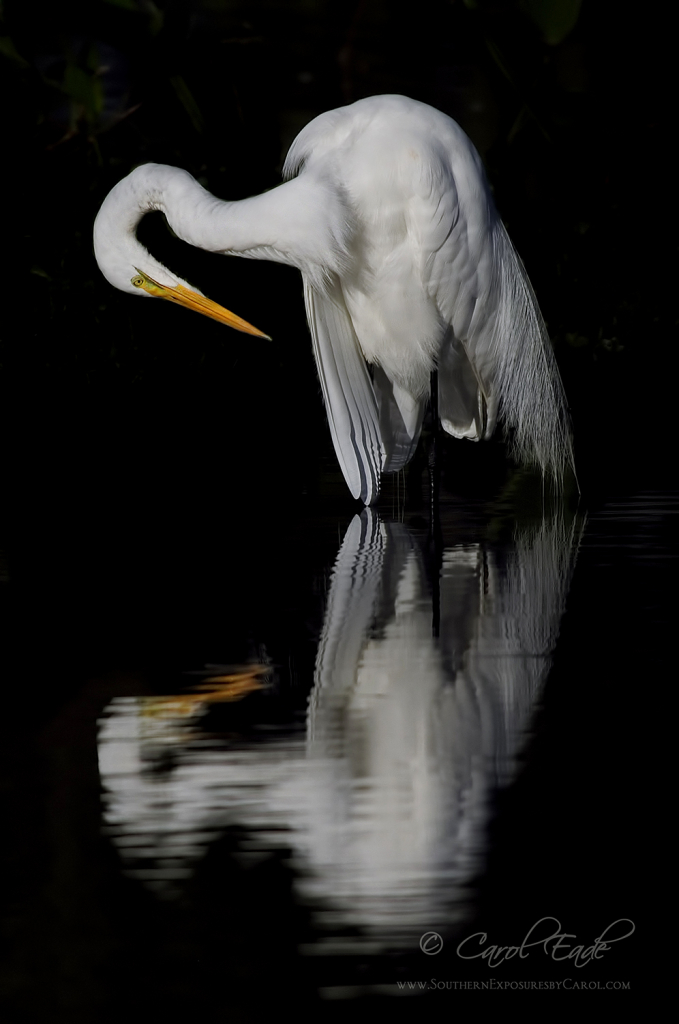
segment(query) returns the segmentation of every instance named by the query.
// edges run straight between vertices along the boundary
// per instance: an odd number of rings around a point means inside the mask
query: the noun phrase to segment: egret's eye
[[[132,278],[131,282],[135,287],[139,288],[143,287],[144,281],[143,275],[139,274]]]

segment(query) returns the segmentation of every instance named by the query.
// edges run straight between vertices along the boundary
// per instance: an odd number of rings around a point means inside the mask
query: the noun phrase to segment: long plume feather
[[[499,276],[499,305],[491,343],[495,358],[495,385],[499,399],[499,409],[508,437],[513,457],[522,462],[536,462],[544,474],[551,474],[557,486],[562,486],[565,470],[570,467],[575,474],[569,415],[564,392],[551,343],[526,271],[499,218],[494,233],[495,262]]]

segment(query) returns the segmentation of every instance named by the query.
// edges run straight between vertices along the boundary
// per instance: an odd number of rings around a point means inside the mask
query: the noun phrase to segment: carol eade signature
[[[491,968],[515,957],[526,959],[532,949],[542,947],[544,953],[555,961],[571,961],[573,966],[581,968],[596,960],[600,960],[613,944],[630,937],[636,929],[631,919],[621,918],[613,922],[605,928],[598,937],[588,944],[578,942],[574,933],[562,932],[560,923],[556,918],[547,916],[542,918],[533,925],[519,945],[506,945],[488,944],[487,932],[477,932],[461,941],[457,947],[457,955],[464,959],[485,959]]]

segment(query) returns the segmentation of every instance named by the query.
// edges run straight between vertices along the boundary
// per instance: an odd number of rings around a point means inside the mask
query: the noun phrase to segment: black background
[[[215,299],[274,336],[271,344],[244,337],[187,312],[118,294],[100,277],[91,250],[91,223],[107,191],[136,164],[149,160],[184,166],[220,198],[241,198],[277,184],[285,150],[299,128],[316,113],[375,93],[398,92],[431,103],[458,119],[482,153],[502,216],[528,269],[555,345],[573,416],[578,469],[586,500],[595,511],[610,495],[670,485],[675,477],[674,168],[669,33],[653,4],[539,2],[307,3],[119,2],[5,3],[0,61],[5,214],[1,374],[3,603],[8,811],[20,837],[8,844],[7,997],[12,1020],[98,1021],[126,1011],[153,1020],[229,1006],[239,1020],[266,1003],[270,989],[303,1005],[314,987],[293,953],[306,925],[292,905],[286,868],[277,861],[244,888],[208,865],[195,898],[207,936],[221,934],[218,911],[233,922],[220,946],[204,940],[202,968],[182,985],[186,948],[202,942],[110,882],[115,867],[93,827],[98,798],[93,749],[83,739],[111,689],[158,688],[178,667],[250,657],[263,636],[275,651],[297,629],[297,673],[310,677],[322,608],[316,567],[332,564],[340,526],[354,510],[335,467],[311,355],[298,274],[287,267],[200,254],[169,235],[161,218],[148,217],[140,233],[155,255]],[[638,776],[630,736],[633,688],[654,676],[658,637],[649,633],[621,646],[638,629],[639,607],[655,609],[663,578],[660,562],[650,575],[608,577],[606,607],[582,583],[555,667],[556,679],[606,680],[591,700],[581,761],[570,764],[568,709],[545,708],[560,717],[563,748],[537,749],[533,769],[498,807],[496,850],[479,906],[482,920],[502,898],[506,920],[529,922],[545,900],[522,896],[538,866],[556,916],[571,909],[579,932],[621,909],[618,898],[636,857],[621,824]],[[500,444],[455,457],[461,493],[481,493],[504,459]],[[628,775],[612,780],[596,755],[605,732],[607,757],[629,764]],[[564,847],[564,817],[577,797],[579,830]],[[233,964],[241,987],[227,997],[220,987],[225,962]],[[564,792],[542,791],[538,768],[544,761]],[[590,921],[586,905],[595,885],[603,886],[599,911]],[[527,829],[536,859],[511,845]],[[598,651],[583,677],[583,647]],[[624,859],[607,861],[612,848],[625,847]],[[610,688],[628,701],[617,713]],[[619,960],[620,977],[639,960]],[[537,833],[533,808],[545,808]],[[256,956],[242,952],[257,936]]]

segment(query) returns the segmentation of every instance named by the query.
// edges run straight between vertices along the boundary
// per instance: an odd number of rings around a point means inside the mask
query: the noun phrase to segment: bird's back
[[[515,454],[520,460],[536,462],[559,479],[572,456],[565,398],[550,343],[528,278],[499,218],[479,155],[461,128],[448,116],[422,103],[398,96],[371,97],[319,116],[302,130],[290,149],[283,173],[330,183],[329,192],[339,198],[347,226],[345,268],[337,284],[364,357],[385,372],[409,432],[418,430],[433,368],[438,367],[442,424],[453,435],[475,439],[492,435],[498,414],[510,430]]]
[[[489,293],[491,230],[497,218],[480,161],[470,141],[454,121],[429,106],[398,96],[372,97],[318,117],[300,133],[290,150],[285,167],[286,176],[299,173],[333,179],[333,191],[342,196],[350,226],[350,255],[341,286],[366,359],[381,365],[389,376],[416,397],[428,390],[430,373],[450,325],[459,337],[466,337],[478,297]]]

